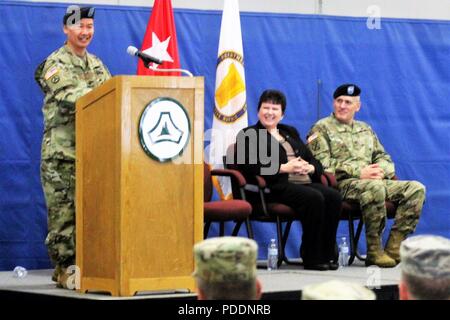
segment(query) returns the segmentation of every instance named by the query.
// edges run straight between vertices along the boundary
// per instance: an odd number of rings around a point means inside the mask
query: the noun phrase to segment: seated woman
[[[265,90],[260,97],[258,107],[258,123],[242,130],[237,136],[236,149],[236,158],[238,166],[246,176],[262,175],[271,191],[268,197],[270,202],[276,202],[288,205],[298,213],[302,226],[303,233],[300,253],[305,269],[316,270],[335,270],[339,266],[333,261],[335,257],[336,230],[338,225],[341,205],[341,197],[339,192],[320,183],[320,178],[323,172],[322,165],[314,157],[302,141],[296,128],[286,125],[280,124],[286,110],[286,98],[282,92],[275,90]]]

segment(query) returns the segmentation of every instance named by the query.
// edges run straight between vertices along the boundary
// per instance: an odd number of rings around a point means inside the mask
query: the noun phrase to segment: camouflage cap
[[[247,238],[237,237],[219,237],[205,240],[199,243],[194,246],[195,266],[194,276],[208,282],[236,281],[243,280],[251,280],[256,278],[256,260],[258,247],[255,241]]]
[[[403,241],[400,248],[401,264],[402,272],[415,276],[434,279],[439,278],[450,278],[450,240],[441,236],[427,235],[422,235],[409,238]]]
[[[95,8],[93,7],[80,7],[77,5],[70,5],[66,10],[65,14],[63,18],[63,23],[64,25],[71,24],[76,24],[78,19],[82,19],[87,18],[94,19],[95,12]]]
[[[376,296],[374,292],[368,289],[361,285],[355,283],[349,282],[345,282],[337,280],[332,280],[326,282],[315,284],[309,285],[305,287],[302,291],[302,300],[375,300]]]

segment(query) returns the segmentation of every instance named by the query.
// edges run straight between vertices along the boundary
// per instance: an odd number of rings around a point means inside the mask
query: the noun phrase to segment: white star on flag
[[[141,59],[138,61],[137,74],[140,75],[163,76],[181,76],[181,71],[166,71],[170,69],[176,70],[180,68],[180,64],[178,52],[177,38],[171,0],[154,0],[154,3],[141,46],[141,50],[147,54],[163,61],[160,68],[161,69],[165,68],[165,72],[155,72],[161,70],[155,70],[159,65],[152,63],[150,66],[151,68],[146,67]]]
[[[170,36],[162,42],[160,40],[157,35],[153,32],[152,33],[152,46],[149,48],[143,51],[145,53],[149,55],[159,59],[163,61],[173,62],[172,58],[169,54],[167,50],[170,40],[171,36]],[[158,65],[154,63],[152,63],[152,67],[157,67]]]

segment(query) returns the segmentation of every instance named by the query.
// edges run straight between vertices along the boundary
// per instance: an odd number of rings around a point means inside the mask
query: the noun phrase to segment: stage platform
[[[371,288],[375,291],[378,300],[398,300],[398,292],[397,285],[400,279],[400,267],[385,269],[374,267],[365,267],[362,261],[357,261],[351,266],[333,271],[314,271],[304,270],[302,266],[292,265],[283,265],[279,270],[273,271],[258,269],[258,277],[262,283],[263,291],[262,300],[300,300],[302,289],[307,285],[335,279],[357,283]],[[27,276],[22,279],[14,278],[12,271],[0,272],[0,300],[15,297],[30,300],[36,299],[45,300],[77,299],[87,300],[125,300],[129,301],[150,299],[165,300],[196,300],[196,294],[185,291],[155,292],[142,292],[132,297],[114,297],[106,294],[92,293],[80,293],[75,291],[56,288],[55,283],[51,281],[52,270],[29,270]]]

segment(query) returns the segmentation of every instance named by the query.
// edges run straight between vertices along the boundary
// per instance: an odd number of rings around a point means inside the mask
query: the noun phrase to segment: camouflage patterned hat
[[[434,279],[441,278],[450,278],[450,240],[440,236],[426,235],[417,236],[411,237],[403,241],[400,248],[401,264],[402,272],[415,276]]]
[[[309,285],[305,287],[302,291],[302,300],[375,300],[376,296],[374,292],[368,289],[361,285],[355,283],[349,282],[345,282],[337,280],[332,280],[326,282],[315,284]]]
[[[195,266],[194,276],[208,282],[236,281],[243,280],[251,280],[256,278],[256,265],[257,251],[258,247],[255,241],[247,238],[235,237],[219,237],[205,240],[199,243],[194,246]]]

